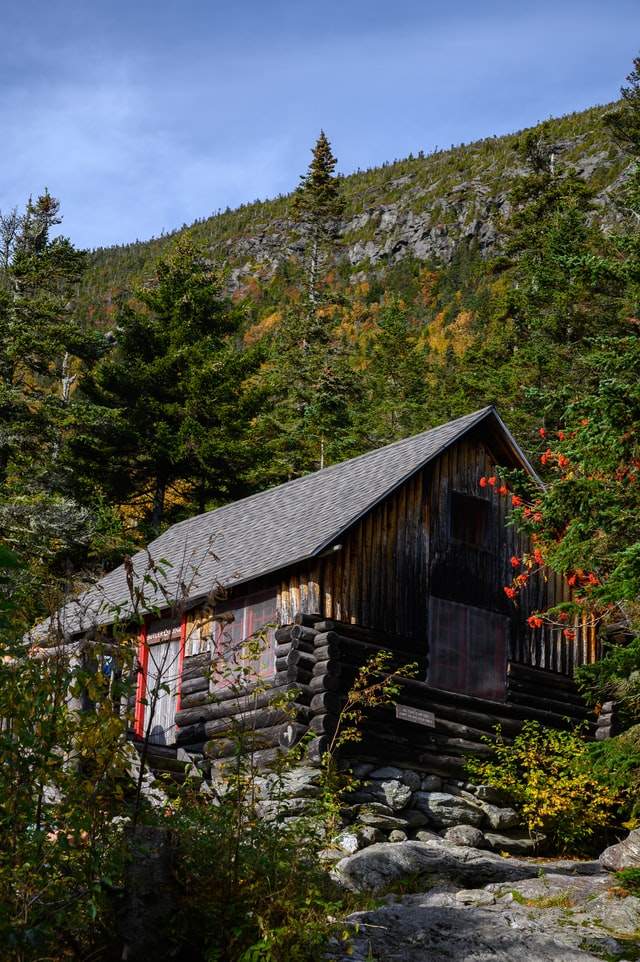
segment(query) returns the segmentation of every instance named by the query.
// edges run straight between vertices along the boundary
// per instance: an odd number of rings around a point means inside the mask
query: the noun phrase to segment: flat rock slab
[[[376,844],[336,864],[336,875],[350,890],[381,892],[410,878],[413,889],[422,889],[419,894],[385,896],[381,908],[352,915],[345,922],[353,930],[350,942],[333,944],[325,959],[335,962],[499,962],[595,962],[604,959],[625,961],[640,958],[640,899],[611,895],[612,877],[598,862],[557,861],[545,863],[509,858],[471,848],[452,845],[439,841]]]
[[[603,871],[599,863],[551,863],[551,867],[515,858],[505,858],[497,854],[439,840],[424,841],[408,841],[397,844],[377,843],[341,860],[334,866],[333,875],[341,885],[354,892],[385,892],[408,877],[413,879],[424,878],[467,888],[481,887],[493,882],[516,881],[537,876],[540,871],[550,870],[557,874],[584,874]]]
[[[639,905],[624,905],[629,899],[611,900],[605,895],[612,879],[604,876],[552,876],[526,881],[522,890],[519,883],[456,892],[437,889],[421,894],[389,898],[384,906],[371,912],[356,913],[347,920],[354,928],[348,955],[342,946],[326,957],[336,962],[437,962],[595,962],[604,958],[617,959],[635,958],[640,944],[633,941],[632,925],[640,920]]]

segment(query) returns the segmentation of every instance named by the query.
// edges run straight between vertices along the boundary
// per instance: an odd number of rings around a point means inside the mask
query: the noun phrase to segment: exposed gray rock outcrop
[[[536,862],[503,857],[498,854],[452,843],[445,840],[433,838],[427,841],[407,841],[399,844],[377,843],[337,862],[332,873],[340,884],[351,891],[376,893],[384,891],[410,877],[415,880],[423,878],[430,885],[439,880],[440,884],[476,887],[495,882],[501,883],[535,877],[550,867]],[[605,874],[599,862],[550,863],[555,874]]]
[[[426,962],[592,962],[603,958],[623,960],[638,957],[640,931],[640,900],[631,896],[620,898],[610,893],[611,877],[598,863],[561,862],[549,863],[529,862],[433,842],[374,846],[340,862],[335,870],[350,887],[383,885],[407,877],[424,890],[419,894],[386,897],[383,907],[350,916],[346,924],[353,927],[350,945],[336,943],[326,958],[339,962]]]

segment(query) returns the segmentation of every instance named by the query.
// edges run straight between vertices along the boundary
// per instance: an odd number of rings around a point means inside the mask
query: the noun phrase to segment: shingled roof
[[[137,584],[149,573],[149,559],[165,568],[164,577],[153,579],[162,582],[163,591],[149,583],[144,585],[146,608],[169,608],[166,600],[187,597],[192,604],[207,596],[217,582],[226,586],[246,582],[318,555],[338,541],[349,526],[455,441],[485,421],[510,453],[509,460],[533,471],[493,407],[486,408],[395,443],[175,524],[131,559]],[[131,607],[125,567],[121,565],[61,612],[63,630],[68,636],[115,619],[115,611],[122,621]]]

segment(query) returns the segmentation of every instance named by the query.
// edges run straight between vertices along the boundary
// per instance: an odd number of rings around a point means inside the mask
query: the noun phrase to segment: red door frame
[[[139,636],[139,648],[138,652],[139,670],[137,682],[136,700],[134,718],[134,735],[137,740],[143,740],[145,735],[145,727],[144,723],[146,707],[145,701],[146,697],[148,664],[149,656],[149,646],[147,642],[149,626],[159,619],[153,618],[146,621],[141,628]],[[176,713],[181,707],[181,685],[186,642],[186,617],[184,613],[181,620],[178,671],[178,684],[176,696]]]

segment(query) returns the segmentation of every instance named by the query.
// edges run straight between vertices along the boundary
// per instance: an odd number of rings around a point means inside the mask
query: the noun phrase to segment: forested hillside
[[[331,144],[323,132],[313,150],[309,167],[290,196],[221,212],[171,236],[82,255],[69,240],[51,237],[60,219],[59,202],[47,194],[2,218],[2,321],[7,348],[2,377],[2,489],[0,515],[3,541],[26,563],[25,593],[39,612],[66,578],[87,580],[175,520],[433,426],[492,402],[534,461],[547,449],[539,429],[552,434],[565,425],[567,401],[598,388],[602,363],[596,341],[635,335],[635,148],[615,118],[636,110],[634,83],[620,104],[545,122],[533,130],[385,164],[382,168],[338,177]]]

